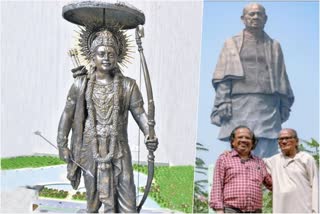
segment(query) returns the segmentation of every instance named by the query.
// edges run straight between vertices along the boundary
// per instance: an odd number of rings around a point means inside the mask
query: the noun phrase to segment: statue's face
[[[253,146],[253,142],[251,132],[246,128],[240,128],[236,130],[234,140],[233,138],[232,145],[233,147],[239,154],[246,155],[250,154],[251,149],[252,151]]]
[[[117,61],[117,55],[113,47],[100,45],[96,49],[93,58],[93,60],[95,64],[98,71],[100,71],[107,72],[112,70],[116,67]]]
[[[267,20],[267,15],[265,14],[265,10],[261,6],[256,4],[252,4],[246,8],[246,12],[245,13],[241,18],[247,29],[250,29],[263,30],[265,24]]]

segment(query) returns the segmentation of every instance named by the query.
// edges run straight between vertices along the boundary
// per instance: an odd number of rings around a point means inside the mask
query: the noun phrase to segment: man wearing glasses
[[[299,151],[298,146],[299,139],[297,133],[294,129],[282,129],[279,134],[278,143],[281,150],[281,153],[275,155],[270,158],[263,159],[265,162],[272,176],[273,184],[273,213],[319,213],[318,196],[318,168],[313,157],[307,153],[302,151]]]

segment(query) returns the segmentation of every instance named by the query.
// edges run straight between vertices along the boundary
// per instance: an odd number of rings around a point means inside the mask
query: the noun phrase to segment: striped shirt
[[[216,163],[213,180],[213,184],[211,192],[210,207],[216,210],[226,207],[237,208],[243,211],[254,211],[262,208],[262,183],[270,190],[272,189],[272,182],[271,175],[267,172],[266,167],[262,159],[252,155],[245,161],[241,159],[237,151],[233,150],[231,153],[220,155]]]

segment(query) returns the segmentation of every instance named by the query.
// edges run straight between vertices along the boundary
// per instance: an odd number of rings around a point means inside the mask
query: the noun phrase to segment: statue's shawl
[[[270,87],[272,93],[278,93],[286,96],[289,100],[290,106],[291,106],[294,100],[294,96],[288,79],[284,62],[283,55],[280,44],[275,40],[271,39],[264,31],[264,47],[265,53],[268,70],[270,74]],[[243,30],[241,33],[225,41],[224,46],[221,52],[213,75],[212,84],[216,88],[218,83],[227,80],[244,79],[244,73],[240,58],[240,52],[243,44],[244,34]]]
[[[74,84],[75,88],[74,92],[76,97],[76,104],[73,122],[72,126],[71,147],[72,155],[76,163],[81,163],[81,150],[83,138],[83,134],[85,118],[85,92],[87,84],[87,75],[82,75],[75,78]],[[77,189],[80,183],[81,174],[81,170],[74,162],[69,162],[67,167],[68,171],[67,177],[70,181],[73,188]]]

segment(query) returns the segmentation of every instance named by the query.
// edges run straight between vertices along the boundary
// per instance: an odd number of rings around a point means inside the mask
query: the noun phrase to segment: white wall
[[[38,137],[31,133],[38,129],[49,139],[55,143],[57,127],[61,113],[64,107],[67,92],[73,80],[70,70],[73,66],[67,52],[72,47],[76,26],[62,19],[62,6],[69,2],[57,1],[21,1],[19,2],[1,2],[1,156],[6,157],[39,153],[57,153],[51,146],[46,144]],[[159,149],[155,152],[157,162],[168,163],[172,165],[180,165],[193,164],[195,157],[195,150],[199,80],[202,16],[202,2],[189,2],[138,1],[130,3],[144,12],[146,17],[145,30],[145,37],[142,41],[152,82],[156,109],[156,132],[159,139]],[[129,126],[129,138],[134,160],[137,160],[138,128],[134,121],[130,117]],[[124,74],[133,78],[139,82],[139,54],[135,53],[132,62]],[[146,161],[147,152],[141,137],[141,151],[140,160]],[[142,91],[146,102],[145,86],[142,80]],[[135,46],[133,50],[137,52]]]

